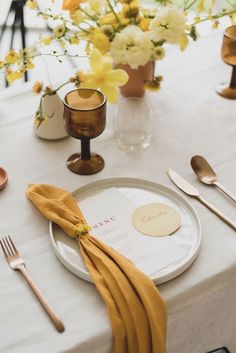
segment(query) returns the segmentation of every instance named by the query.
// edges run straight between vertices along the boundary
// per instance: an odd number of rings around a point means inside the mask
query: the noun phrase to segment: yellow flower
[[[75,45],[79,44],[80,40],[78,36],[79,35],[74,35],[74,36],[69,38],[69,40],[70,44],[74,44]]]
[[[126,25],[130,22],[128,18],[126,18],[122,12],[117,13],[117,17],[115,16],[113,12],[111,12],[106,14],[99,19],[99,24],[100,26],[105,25],[110,25],[115,28],[119,26],[121,22],[122,25]],[[118,21],[117,19],[118,16]]]
[[[82,2],[87,1],[85,0],[63,0],[63,4],[62,9],[65,10],[73,11],[77,9]]]
[[[36,9],[38,7],[37,2],[36,0],[27,0],[25,5],[27,5],[25,6],[31,9]]]
[[[24,69],[29,70],[34,68],[35,66],[33,62],[29,59],[27,59],[25,64],[24,65]]]
[[[154,49],[152,56],[153,60],[161,60],[163,59],[165,55],[165,51],[163,47],[159,46],[156,46]]]
[[[130,18],[126,17],[122,12],[119,14],[119,19],[121,23],[123,26],[127,26],[130,22]]]
[[[197,15],[194,19],[195,24],[199,23],[201,20],[202,19],[198,16]]]
[[[35,124],[37,128],[39,128],[41,124],[45,124],[48,123],[48,119],[52,118],[54,116],[55,112],[54,112],[49,116],[44,116],[42,112],[42,107],[41,102],[39,108],[35,113],[34,121],[34,125]]]
[[[87,75],[82,71],[80,70],[76,72],[74,76],[69,79],[69,81],[75,84],[75,86],[79,87],[80,85],[86,81]]]
[[[162,81],[163,77],[161,76],[158,76],[154,77],[152,81],[146,81],[144,85],[145,89],[147,89],[154,92],[159,90],[161,86],[160,83]]]
[[[70,17],[72,20],[72,22],[74,25],[78,25],[86,18],[84,14],[81,10],[77,9],[79,10],[74,11],[70,11]]]
[[[107,98],[110,103],[116,103],[118,96],[118,87],[124,85],[128,80],[128,74],[124,70],[118,69],[113,69],[113,64],[112,59],[110,55],[102,55],[100,51],[94,48],[90,56],[90,64],[92,71],[88,73],[87,79],[80,87],[99,89],[105,94]]]
[[[54,95],[55,93],[55,92],[50,86],[46,86],[45,91],[46,94],[49,95]]]
[[[106,24],[113,26],[117,25],[117,20],[114,14],[112,13],[108,13],[106,14],[99,19],[99,24],[102,25],[108,25]]]
[[[89,42],[87,42],[85,48],[85,52],[88,56],[90,53],[91,46]]]
[[[48,123],[48,117],[45,117],[41,116],[39,112],[37,111],[35,115],[34,121],[34,125],[35,124],[37,128],[39,128],[41,124],[45,124]]]
[[[18,54],[18,59],[16,64],[17,64],[19,67],[23,59],[23,56],[25,60],[27,57],[27,60],[30,56],[26,49],[25,48],[24,53],[22,49],[20,49],[17,54]]]
[[[66,44],[66,42],[62,40],[59,41],[59,42],[62,48],[65,48]]]
[[[80,223],[76,225],[75,234],[76,237],[89,234],[89,232],[92,228],[88,224],[84,223]]]
[[[47,20],[50,18],[50,15],[46,13],[44,15],[43,13],[43,17],[46,21]],[[54,17],[53,19],[55,19]],[[55,15],[55,17],[56,17],[56,16]]]
[[[18,79],[22,78],[23,74],[24,76],[25,70],[22,68],[16,71],[13,71],[9,70],[8,69],[6,78],[9,84],[10,83],[11,83]]]
[[[139,27],[144,31],[148,31],[149,29],[150,21],[152,21],[148,18],[142,18],[139,23]]]
[[[53,32],[56,38],[58,39],[60,38],[65,34],[66,30],[66,26],[63,24],[61,25],[59,25],[53,29]]]
[[[98,29],[95,29],[92,33],[91,37],[90,35],[90,40],[95,47],[103,54],[106,54],[108,51],[110,47],[110,43],[108,38],[107,35],[102,32]]]
[[[33,93],[41,93],[43,86],[43,82],[41,81],[36,81],[33,86],[32,89]]]
[[[205,0],[199,0],[199,2],[197,6],[198,13],[199,12],[203,12],[205,9]]]
[[[110,25],[103,25],[100,27],[100,31],[105,34],[109,37],[114,33],[114,30],[112,26]]]
[[[100,12],[101,8],[101,6],[104,6],[105,1],[101,0],[89,0],[89,4],[91,8],[94,12],[96,14]]]
[[[36,47],[32,46],[33,47],[25,48],[24,50],[24,54],[27,59],[29,59],[27,58],[31,59],[35,56],[39,55],[40,53],[38,49]],[[20,49],[19,54],[22,58],[23,57],[23,53]]]
[[[218,22],[220,21],[216,20],[213,22],[212,28],[215,29],[217,29],[218,28],[220,23]]]
[[[45,45],[49,45],[53,39],[53,37],[51,34],[50,36],[41,38],[40,40],[41,44]]]
[[[188,35],[182,35],[179,42],[179,46],[181,51],[184,51],[188,45],[189,44],[189,40],[187,36]]]
[[[139,8],[138,4],[134,1],[129,4],[125,4],[122,9],[122,13],[125,18],[130,18],[137,17],[139,13]]]
[[[14,64],[19,60],[19,56],[15,50],[10,50],[6,56],[5,57],[5,62],[8,64]]]
[[[4,61],[0,61],[0,70],[4,65]]]

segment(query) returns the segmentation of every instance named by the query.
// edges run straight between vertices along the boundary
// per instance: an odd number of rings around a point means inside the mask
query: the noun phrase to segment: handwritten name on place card
[[[142,233],[146,235],[153,236],[166,236],[171,234],[175,232],[180,227],[181,223],[180,215],[178,213],[175,209],[165,204],[157,203],[153,203],[149,204],[146,204],[139,207],[135,210],[132,216],[132,223],[135,228]]]

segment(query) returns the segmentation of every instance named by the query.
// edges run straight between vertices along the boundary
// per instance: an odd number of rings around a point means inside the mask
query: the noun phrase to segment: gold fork
[[[25,267],[25,263],[23,259],[20,255],[15,246],[10,236],[0,238],[0,243],[4,254],[7,261],[10,267],[14,270],[19,270],[31,288],[43,307],[54,325],[59,332],[64,332],[65,328],[62,322],[47,301],[30,276]]]

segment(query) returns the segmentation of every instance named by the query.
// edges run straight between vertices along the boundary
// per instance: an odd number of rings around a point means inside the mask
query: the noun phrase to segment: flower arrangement
[[[48,117],[44,116],[42,109],[42,102],[43,98],[47,95],[53,95],[57,93],[62,87],[72,82],[77,88],[99,88],[107,97],[111,103],[115,102],[117,99],[118,91],[118,87],[123,85],[127,82],[128,78],[127,74],[124,70],[118,69],[113,69],[113,62],[110,55],[102,55],[100,51],[95,48],[91,53],[89,59],[91,70],[86,72],[78,71],[71,77],[67,81],[60,85],[55,89],[50,88],[52,87],[43,87],[43,83],[39,81],[35,83],[32,89],[34,93],[39,93],[44,92],[41,96],[39,107],[35,114],[35,124],[39,127],[43,123],[47,122],[48,118],[51,118],[52,116]]]
[[[217,12],[214,9],[216,0],[186,0],[178,1],[179,5],[174,4],[172,0],[156,0],[155,6],[145,6],[137,0],[62,0],[62,12],[56,14],[49,8],[41,11],[36,0],[27,0],[26,5],[48,20],[52,20],[55,25],[51,34],[46,37],[41,37],[37,48],[27,48],[18,52],[11,50],[0,62],[0,69],[5,70],[8,83],[21,78],[25,72],[34,68],[34,60],[37,56],[44,55],[40,51],[41,46],[49,45],[53,41],[60,41],[63,52],[59,53],[54,51],[47,54],[53,56],[60,61],[60,56],[69,55],[69,51],[65,49],[68,44],[78,47],[78,54],[72,56],[80,57],[80,42],[86,41],[85,54],[89,59],[91,70],[85,72],[77,71],[74,76],[57,88],[53,89],[49,87],[43,88],[42,83],[37,83],[33,89],[37,94],[43,91],[43,96],[55,94],[65,84],[72,82],[78,87],[84,87],[101,89],[107,97],[109,101],[113,103],[117,100],[118,92],[118,87],[124,85],[128,79],[127,73],[116,66],[127,64],[133,69],[143,66],[149,62],[163,59],[165,55],[165,44],[178,45],[181,51],[186,48],[190,39],[197,40],[198,36],[197,27],[199,23],[210,20],[214,28],[218,27],[220,17],[227,16],[233,17],[236,12],[236,4],[229,2],[229,6]],[[156,90],[160,89],[161,76],[154,76],[153,79],[145,82],[145,88]],[[36,122],[39,126],[45,119],[42,114],[41,103],[36,113]],[[189,10],[194,6],[195,17],[189,15]]]

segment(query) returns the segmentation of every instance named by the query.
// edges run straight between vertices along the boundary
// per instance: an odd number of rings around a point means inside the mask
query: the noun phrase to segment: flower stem
[[[42,105],[43,99],[47,96],[51,96],[56,94],[58,90],[59,90],[63,87],[69,83],[71,82],[69,80],[60,85],[55,89],[54,90],[52,89],[51,91],[47,91],[42,94],[40,98],[39,106],[38,110],[39,114],[39,118],[38,129],[39,127],[42,123],[43,119],[44,121],[43,116]]]
[[[198,0],[193,0],[189,5],[187,0],[184,6],[184,11],[186,11],[194,5],[197,1]]]
[[[119,18],[112,5],[110,1],[111,0],[107,0],[107,3],[110,9],[114,15],[118,23],[121,24],[121,22]]]
[[[236,13],[236,9],[231,11],[225,12],[223,12],[219,14],[214,15],[210,15],[210,18],[214,20],[214,19],[218,19],[223,17],[225,16],[229,16],[235,13]],[[206,17],[197,21],[195,24],[198,24],[209,20],[209,16]]]
[[[69,83],[71,82],[69,80],[65,82],[59,86],[54,90],[55,93],[63,87]]]
[[[59,54],[43,53],[40,53],[36,54],[31,57],[32,59],[40,56],[48,56],[57,57],[55,58],[65,56],[73,58],[84,58],[88,56],[84,55],[77,55],[79,54],[72,55],[67,53]]]
[[[81,7],[80,8],[81,13],[82,12],[88,17],[92,20],[97,23],[97,21],[96,17],[95,17],[91,15],[85,10]]]

